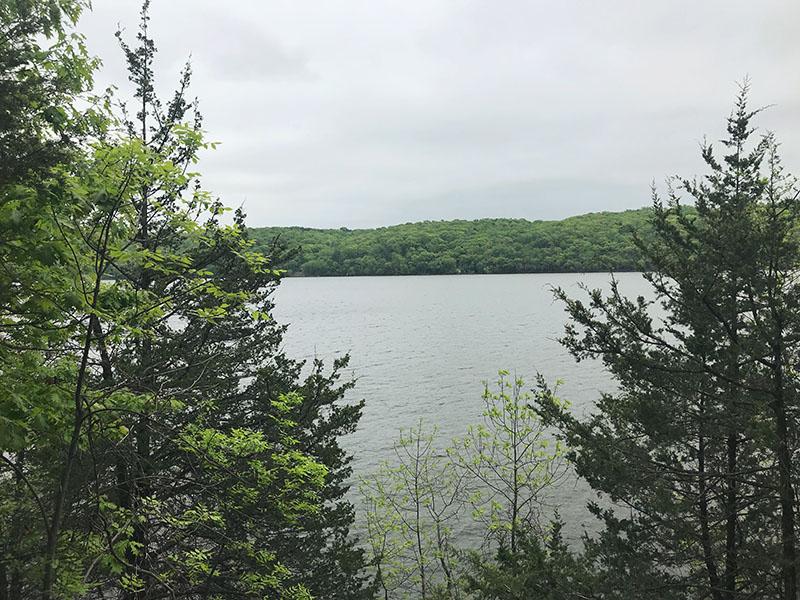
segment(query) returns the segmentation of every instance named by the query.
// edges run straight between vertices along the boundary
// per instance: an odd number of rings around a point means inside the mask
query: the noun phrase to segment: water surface
[[[447,439],[462,436],[468,427],[481,419],[483,380],[496,381],[498,369],[505,369],[528,382],[531,389],[539,372],[553,385],[560,378],[559,396],[569,399],[578,412],[588,411],[601,392],[614,391],[614,384],[597,360],[577,363],[556,340],[563,334],[566,315],[562,304],[553,298],[552,287],[562,287],[571,297],[586,298],[581,282],[591,288],[608,288],[609,274],[586,274],[542,274],[324,278],[293,278],[284,280],[276,293],[276,321],[291,324],[283,342],[290,357],[310,359],[322,357],[329,365],[333,357],[348,353],[352,356],[346,375],[357,378],[356,388],[347,396],[353,400],[367,399],[358,432],[343,439],[343,445],[354,454],[354,472],[370,472],[392,455],[392,446],[400,428],[414,426],[422,416],[426,427],[438,426],[443,446]],[[561,516],[574,524],[585,519],[584,506],[589,494],[584,486],[561,490],[553,502],[560,505]],[[630,295],[646,294],[647,286],[638,273],[617,274],[621,289]]]

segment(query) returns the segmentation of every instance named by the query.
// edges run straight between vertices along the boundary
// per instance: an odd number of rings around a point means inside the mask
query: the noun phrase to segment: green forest
[[[646,209],[586,214],[558,221],[529,221],[522,219],[483,219],[475,221],[452,221],[411,223],[375,229],[358,230],[287,227],[252,228],[251,236],[259,250],[269,250],[275,242],[294,253],[282,266],[290,276],[413,275],[446,274],[572,272],[634,271],[642,268],[642,256],[634,244],[632,232],[648,237],[650,208]]]
[[[706,176],[672,180],[647,210],[594,214],[545,224],[505,219],[405,225],[369,231],[248,228],[243,211],[232,211],[201,185],[197,154],[208,147],[187,63],[165,96],[156,91],[156,43],[149,31],[149,2],[143,2],[138,29],[116,33],[133,89],[130,99],[92,90],[98,63],[79,36],[82,0],[0,0],[0,600],[312,600],[650,600],[797,600],[800,463],[800,190],[780,162],[776,137],[755,128],[768,113],[748,108],[748,83],[741,84],[721,143],[702,145]],[[450,273],[628,269],[643,264],[653,299],[626,297],[611,277],[610,290],[552,291],[565,310],[563,346],[577,361],[601,360],[617,391],[596,396],[592,411],[578,414],[549,382],[559,375],[547,373],[527,382],[500,370],[497,381],[483,384],[482,415],[459,439],[441,440],[434,425],[420,422],[386,440],[394,455],[373,472],[355,474],[342,438],[356,429],[367,399],[352,401],[347,355],[304,364],[283,352],[286,327],[271,318],[281,275]],[[584,512],[597,526],[575,541],[565,541],[563,519],[543,499],[567,472],[577,476],[595,492]],[[466,522],[480,533],[467,541],[456,534]]]

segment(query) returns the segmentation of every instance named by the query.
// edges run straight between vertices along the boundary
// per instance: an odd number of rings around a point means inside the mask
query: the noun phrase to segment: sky
[[[742,81],[749,77],[751,107],[770,106],[755,119],[760,133],[775,131],[786,170],[800,174],[800,7],[798,0],[549,0],[152,0],[150,30],[159,51],[156,63],[158,91],[169,98],[185,61],[192,60],[192,95],[198,97],[207,139],[221,144],[200,157],[204,185],[230,207],[244,206],[249,226],[376,227],[426,220],[493,218],[559,219],[588,212],[625,210],[649,205],[651,184],[664,188],[666,178],[702,176],[706,172],[698,151],[704,139],[714,142],[724,137],[725,123]],[[130,96],[124,60],[113,33],[120,27],[127,42],[135,41],[140,3],[135,0],[96,0],[77,26],[105,65],[95,78],[97,86],[117,85],[120,99]]]

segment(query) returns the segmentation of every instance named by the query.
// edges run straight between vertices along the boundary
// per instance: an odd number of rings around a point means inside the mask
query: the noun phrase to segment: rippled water
[[[438,426],[443,444],[449,438],[462,436],[470,424],[478,423],[483,408],[481,380],[495,381],[498,369],[505,369],[533,385],[537,371],[551,383],[562,378],[559,395],[570,400],[577,411],[588,411],[601,391],[613,391],[614,384],[596,360],[577,364],[557,341],[567,320],[562,305],[553,299],[552,287],[562,287],[572,297],[585,298],[580,282],[591,288],[608,288],[608,274],[524,274],[516,275],[479,275],[285,279],[277,291],[274,316],[278,322],[291,324],[283,343],[290,357],[310,359],[317,356],[330,363],[333,357],[350,352],[349,373],[359,381],[349,397],[354,400],[366,399],[366,406],[358,431],[342,441],[354,455],[354,472],[370,472],[390,456],[400,428],[414,426],[422,416],[426,427]],[[575,525],[586,519],[584,506],[589,494],[584,486],[564,487],[554,499],[566,521]],[[617,274],[621,289],[630,295],[646,294],[646,284],[638,273]]]

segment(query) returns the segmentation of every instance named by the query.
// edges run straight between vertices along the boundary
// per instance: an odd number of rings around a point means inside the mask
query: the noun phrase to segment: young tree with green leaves
[[[543,507],[542,491],[555,482],[564,469],[561,443],[549,443],[540,420],[529,405],[531,397],[523,391],[523,380],[508,381],[508,372],[501,370],[497,393],[492,393],[485,381],[483,423],[471,427],[464,438],[454,440],[444,449],[435,447],[435,433],[426,434],[421,423],[407,432],[402,432],[394,447],[395,459],[385,462],[377,472],[362,478],[361,492],[365,502],[368,534],[375,577],[386,599],[414,593],[423,598],[442,598],[455,599],[466,597],[462,574],[468,579],[479,563],[491,570],[489,555],[500,547],[502,556],[518,556],[538,544],[550,532],[541,520]],[[465,565],[457,560],[464,547],[456,548],[453,540],[456,533],[474,532],[477,526],[480,538]],[[470,580],[478,586],[479,574]],[[523,537],[528,545],[520,548]]]
[[[31,556],[41,556],[45,538],[49,547],[57,535],[60,517],[54,507],[36,495],[32,503],[33,482],[27,475],[27,466],[38,459],[28,451],[28,442],[34,431],[59,444],[66,433],[59,427],[75,389],[56,384],[74,375],[74,366],[64,359],[62,350],[80,330],[71,312],[82,301],[74,292],[65,243],[56,225],[63,222],[69,231],[76,229],[69,221],[77,207],[61,202],[66,185],[64,173],[56,169],[63,160],[80,160],[79,142],[91,122],[102,129],[102,120],[94,113],[81,113],[73,108],[74,99],[88,91],[95,62],[87,56],[80,39],[69,31],[86,5],[80,2],[0,2],[0,146],[0,374],[0,498],[0,548],[0,594],[24,595],[31,577],[41,577],[41,571],[31,576],[27,560]],[[53,448],[46,460],[54,460]],[[37,523],[36,529],[25,524]]]
[[[77,151],[76,143],[86,135],[104,127],[104,121],[100,114],[93,110],[80,111],[73,100],[79,96],[88,101],[87,93],[92,87],[92,77],[97,61],[88,55],[81,36],[71,30],[88,3],[82,0],[39,1],[35,0],[3,0],[0,4],[0,132],[0,189],[24,182],[28,185],[41,184],[41,177],[50,178],[49,168],[65,161]]]
[[[631,513],[593,508],[606,521],[606,531],[588,546],[607,582],[606,597],[647,598],[657,592],[661,597],[731,599],[750,597],[797,599],[797,401],[800,382],[796,377],[798,316],[798,195],[793,180],[781,172],[775,139],[769,134],[753,143],[751,120],[759,111],[748,110],[746,84],[731,115],[721,161],[710,144],[703,147],[703,157],[711,173],[700,180],[680,181],[678,186],[694,200],[694,210],[686,209],[672,187],[666,205],[656,195],[651,222],[657,237],[636,242],[652,269],[644,275],[652,287],[654,299],[627,299],[614,281],[609,297],[594,289],[586,303],[569,298],[559,289],[571,319],[564,342],[577,359],[600,357],[619,383],[620,392],[600,398],[596,413],[582,420],[545,401],[541,405],[563,432],[579,474],[618,505],[627,506]]]
[[[407,431],[401,430],[399,438],[394,444],[394,460],[385,461],[377,472],[361,478],[361,493],[367,507],[366,524],[376,581],[385,599],[413,593],[424,599],[443,593],[449,598],[459,598],[456,570],[456,552],[452,542],[452,536],[466,505],[463,474],[458,471],[445,452],[435,445],[436,430],[427,434],[421,421]]]
[[[521,379],[509,380],[507,371],[499,371],[498,392],[493,394],[486,382],[483,397],[486,407],[483,413],[483,423],[470,428],[464,438],[455,440],[447,452],[452,460],[465,475],[474,517],[485,523],[486,543],[506,546],[514,553],[517,549],[517,541],[522,531],[536,531],[541,525],[542,491],[556,482],[565,472],[561,442],[549,440],[541,421],[530,405],[531,395],[523,391],[524,383]]]

